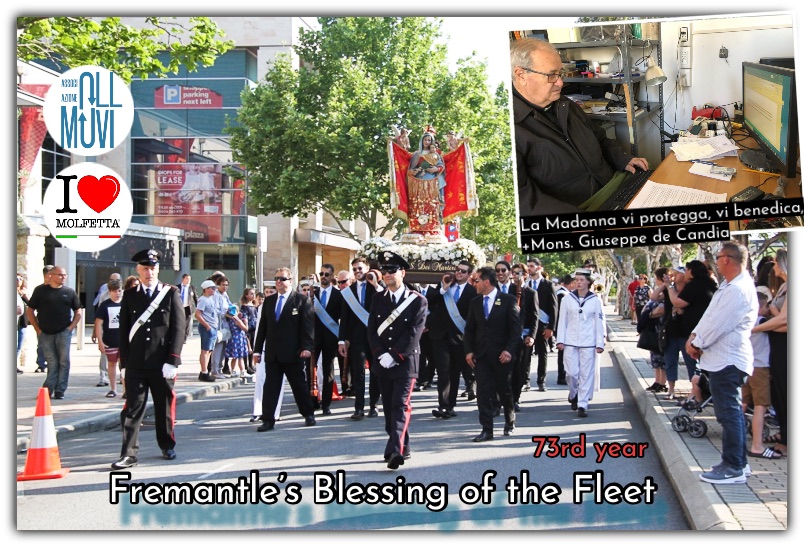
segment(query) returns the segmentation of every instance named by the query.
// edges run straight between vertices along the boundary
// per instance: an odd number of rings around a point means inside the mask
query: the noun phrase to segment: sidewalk
[[[752,473],[746,484],[714,485],[700,481],[698,475],[720,461],[721,429],[716,420],[711,405],[696,417],[705,421],[708,427],[707,435],[696,439],[687,432],[676,433],[669,424],[680,408],[675,401],[664,400],[664,394],[653,394],[644,390],[654,382],[649,352],[635,347],[638,337],[635,326],[615,315],[613,306],[606,306],[609,350],[613,350],[615,359],[624,375],[668,476],[674,487],[692,528],[703,529],[786,530],[787,526],[788,459],[772,460],[748,457]],[[692,386],[686,378],[686,371],[682,361],[676,386],[676,395],[689,395]]]
[[[99,351],[97,345],[90,341],[91,329],[87,327],[83,349],[78,350],[75,335],[72,342],[69,386],[63,400],[50,399],[57,433],[59,438],[112,428],[120,426],[120,412],[125,401],[122,397],[122,386],[118,384],[115,389],[119,393],[117,398],[104,397],[111,387],[95,387],[99,379]],[[175,383],[176,405],[203,398],[223,390],[231,389],[245,381],[239,378],[219,380],[214,383],[198,381],[200,344],[200,337],[195,332],[184,346],[182,353],[182,365],[179,369],[179,377]],[[17,451],[26,450],[29,443],[38,392],[47,374],[33,372],[36,366],[30,358],[31,364],[26,367],[24,375],[17,375]],[[152,416],[153,406],[149,396],[146,418]]]
[[[637,335],[630,321],[614,316],[613,306],[606,306],[609,341],[606,351],[613,351],[614,360],[619,366],[653,441],[652,447],[660,457],[666,473],[675,490],[692,529],[703,530],[714,529],[787,530],[788,460],[748,459],[753,473],[746,484],[716,486],[700,481],[698,475],[720,460],[720,430],[710,406],[698,417],[708,424],[708,434],[696,440],[686,432],[678,433],[671,428],[670,420],[679,411],[675,401],[664,401],[663,394],[655,395],[644,390],[653,383],[653,373],[649,363],[649,352],[636,348]],[[60,438],[119,427],[119,414],[124,401],[120,398],[108,399],[104,396],[110,387],[95,387],[98,380],[98,349],[86,337],[87,342],[80,351],[73,342],[69,388],[65,400],[51,400],[55,424]],[[184,346],[179,378],[176,383],[177,404],[206,397],[223,390],[233,389],[244,380],[231,378],[214,383],[197,382],[200,339],[195,334]],[[34,373],[32,364],[25,373],[17,376],[17,451],[22,451],[28,447],[38,390],[44,380],[45,375]],[[690,382],[680,379],[675,388],[679,394],[689,394]]]

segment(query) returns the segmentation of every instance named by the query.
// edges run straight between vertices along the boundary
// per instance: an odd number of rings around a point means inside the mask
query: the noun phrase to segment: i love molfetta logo
[[[130,191],[125,181],[115,172],[106,166],[94,163],[80,163],[67,168],[56,175],[47,188],[43,201],[43,214],[47,226],[53,237],[64,246],[80,252],[92,252],[106,249],[118,241],[128,228],[132,217],[133,205]]]

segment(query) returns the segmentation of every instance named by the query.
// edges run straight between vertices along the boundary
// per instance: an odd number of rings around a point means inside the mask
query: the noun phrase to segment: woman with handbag
[[[655,284],[657,289],[650,294],[650,298],[642,310],[637,326],[637,331],[641,335],[636,347],[649,350],[650,354],[650,361],[655,377],[654,382],[647,390],[657,392],[666,387],[667,375],[663,349],[660,343],[660,335],[664,329],[665,321],[664,313],[665,307],[663,292],[663,278],[667,273],[667,268],[660,268],[655,271]]]

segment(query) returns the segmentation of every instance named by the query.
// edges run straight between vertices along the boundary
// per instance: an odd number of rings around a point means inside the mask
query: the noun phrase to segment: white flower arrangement
[[[462,260],[467,260],[478,267],[486,264],[486,254],[474,241],[466,239],[459,239],[453,242],[443,243],[407,244],[398,243],[382,237],[376,237],[370,239],[363,244],[358,254],[362,254],[370,258],[376,258],[384,251],[391,251],[408,260],[434,261],[442,263],[449,263],[456,265]]]

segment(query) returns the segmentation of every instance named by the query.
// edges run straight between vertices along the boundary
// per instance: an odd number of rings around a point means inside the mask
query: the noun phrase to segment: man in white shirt
[[[714,295],[706,311],[688,339],[686,349],[689,355],[700,360],[699,367],[708,373],[715,415],[722,428],[722,449],[721,462],[699,476],[702,481],[718,484],[746,483],[745,424],[741,406],[742,400],[741,389],[746,379],[753,372],[753,351],[750,336],[757,319],[758,305],[754,283],[746,268],[748,250],[738,242],[730,241],[724,243],[716,257],[716,264],[724,280]]]

